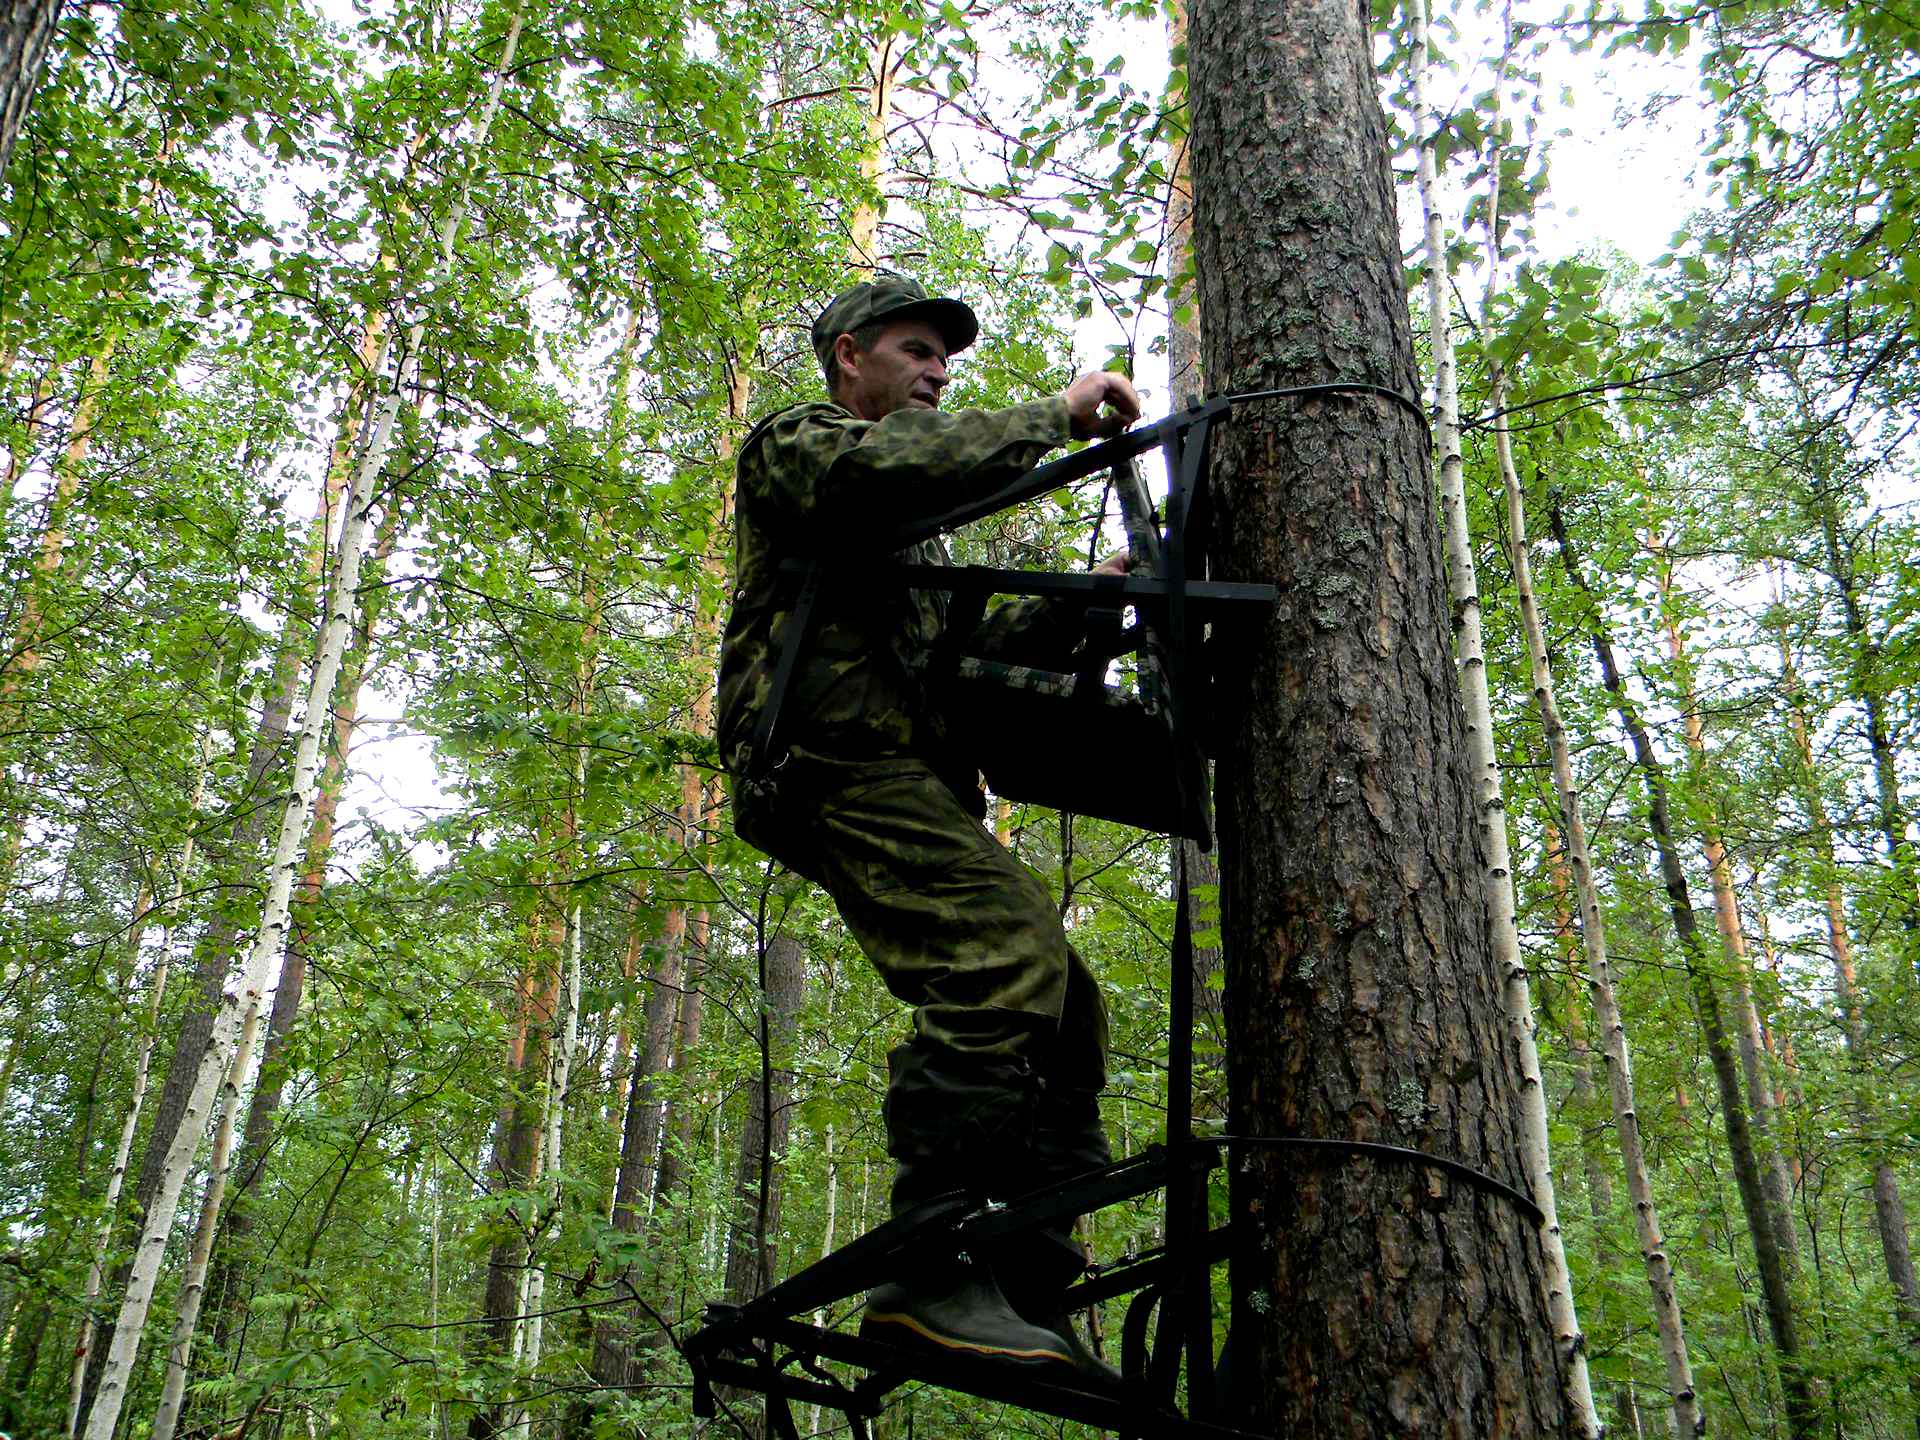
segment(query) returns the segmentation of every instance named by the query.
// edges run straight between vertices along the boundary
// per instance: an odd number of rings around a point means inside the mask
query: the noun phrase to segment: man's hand
[[[1063,393],[1069,412],[1072,437],[1076,439],[1106,438],[1118,434],[1139,418],[1141,412],[1139,398],[1130,381],[1122,375],[1107,371],[1093,371],[1079,377]]]
[[[1130,554],[1128,550],[1122,549],[1112,553],[1095,566],[1090,573],[1095,574],[1108,574],[1125,575],[1130,573]]]

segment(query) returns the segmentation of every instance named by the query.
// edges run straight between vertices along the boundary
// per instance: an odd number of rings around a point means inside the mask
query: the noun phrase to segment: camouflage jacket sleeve
[[[997,488],[1071,438],[1065,399],[1056,396],[995,411],[899,410],[878,421],[863,420],[832,404],[802,405],[782,413],[749,440],[762,450],[757,463],[742,463],[742,483],[764,485],[763,499],[787,522],[838,541],[879,536]]]

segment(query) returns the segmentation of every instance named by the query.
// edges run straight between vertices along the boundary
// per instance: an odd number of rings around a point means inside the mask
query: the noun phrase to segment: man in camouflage
[[[719,671],[719,741],[733,784],[737,833],[824,888],[892,994],[914,1008],[912,1038],[892,1052],[885,1110],[896,1213],[954,1189],[1007,1198],[1042,1188],[1108,1162],[1096,1096],[1104,1085],[1108,1021],[1096,980],[1068,942],[1046,885],[987,832],[976,769],[927,695],[922,676],[945,627],[947,594],[876,579],[882,540],[903,526],[995,489],[1068,440],[1115,434],[1139,415],[1138,398],[1124,377],[1094,371],[1051,398],[994,411],[939,412],[948,359],[978,335],[973,311],[901,277],[885,276],[842,293],[817,319],[811,335],[832,399],[783,410],[756,425],[738,452],[735,591]],[[1012,1242],[1002,1254],[933,1265],[872,1292],[862,1333],[1112,1381],[1059,1313],[1058,1297],[1083,1263],[1064,1232]],[[1014,664],[1062,670],[1081,633],[1078,614],[1029,601],[997,607],[963,648]],[[798,587],[781,561],[821,557],[835,562],[783,705],[778,756],[753,753]],[[895,558],[946,564],[937,539]]]

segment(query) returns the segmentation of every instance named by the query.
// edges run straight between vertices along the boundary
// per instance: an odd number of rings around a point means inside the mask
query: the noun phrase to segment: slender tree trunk
[[[894,93],[905,56],[905,38],[888,27],[872,47],[866,110],[866,144],[859,161],[862,178],[878,190],[884,182],[887,158],[887,139],[892,121]],[[880,264],[877,234],[885,206],[883,197],[879,203],[861,203],[852,213],[850,229],[850,249],[853,268],[870,277]]]
[[[560,965],[556,953],[558,940],[544,906],[528,924],[528,960],[517,988],[518,1014],[506,1064],[514,1090],[497,1127],[493,1170],[495,1195],[526,1191],[538,1178],[537,1157],[544,1100],[532,1077],[548,1077],[552,1029],[559,998]],[[525,1310],[527,1220],[518,1210],[503,1216],[489,1253],[482,1309],[481,1343],[495,1355],[510,1356],[525,1336],[519,1321]],[[490,1405],[475,1412],[468,1433],[476,1440],[497,1434],[502,1424],[500,1413]]]
[[[1413,87],[1420,134],[1417,169],[1424,218],[1426,286],[1438,413],[1439,485],[1469,772],[1473,777],[1485,867],[1483,876],[1494,963],[1504,977],[1503,998],[1511,1039],[1511,1059],[1522,1102],[1522,1159],[1531,1195],[1544,1216],[1541,1231],[1549,1313],[1562,1356],[1567,1408],[1576,1434],[1598,1438],[1603,1426],[1595,1409],[1553,1187],[1545,1093],[1535,1037],[1536,1028],[1525,961],[1520,949],[1504,793],[1495,749],[1480,600],[1466,510],[1456,368],[1448,295],[1451,288],[1436,153],[1437,117],[1430,114],[1425,94],[1426,73],[1433,62],[1428,41],[1426,0],[1408,0],[1413,30]],[[1490,259],[1488,300],[1498,284],[1499,157],[1496,149],[1488,225]]]
[[[59,588],[70,542],[73,513],[98,417],[100,399],[119,340],[116,332],[105,332],[90,357],[75,404],[64,453],[54,466],[53,484],[46,498],[45,516],[35,543],[35,558],[20,594],[18,617],[7,651],[0,657],[0,796],[0,902],[11,893],[28,821],[24,794],[43,763],[37,747],[30,742],[26,759],[29,783],[17,790],[6,761],[15,740],[26,734],[22,691],[42,662],[41,647],[47,637],[51,613],[59,602]],[[0,992],[13,965],[12,945],[0,951]],[[27,430],[29,439],[36,425],[30,420]],[[69,570],[65,584],[77,583]]]
[[[1703,820],[1699,826],[1702,851],[1707,864],[1717,925],[1733,983],[1735,1032],[1756,1149],[1761,1163],[1769,1215],[1790,1283],[1797,1271],[1799,1256],[1798,1236],[1792,1221],[1792,1189],[1779,1139],[1770,1080],[1765,1065],[1766,1048],[1753,992],[1750,958],[1726,845],[1716,826]],[[1710,789],[1709,758],[1699,704],[1693,687],[1691,662],[1675,610],[1668,551],[1657,535],[1648,537],[1655,564],[1655,579],[1663,610],[1663,625],[1676,684],[1691,775],[1698,786]]]
[[[1783,625],[1779,640],[1789,725],[1799,763],[1800,791],[1807,811],[1815,855],[1814,866],[1824,901],[1825,935],[1835,979],[1835,997],[1840,1008],[1851,1081],[1855,1128],[1862,1137],[1878,1137],[1884,1128],[1876,1109],[1876,1083],[1871,1068],[1871,1058],[1831,825],[1821,793],[1801,686]],[[1908,1222],[1894,1166],[1884,1153],[1875,1158],[1872,1191],[1884,1266],[1894,1293],[1896,1317],[1911,1352],[1909,1384],[1916,1434],[1920,1436],[1920,1278],[1916,1277]]]
[[[1789,1432],[1797,1440],[1812,1440],[1819,1422],[1804,1365],[1786,1272],[1766,1198],[1760,1164],[1749,1128],[1737,1058],[1726,1034],[1706,944],[1699,933],[1685,872],[1671,828],[1666,775],[1634,703],[1625,689],[1598,605],[1589,592],[1558,508],[1550,512],[1554,536],[1571,579],[1590,596],[1592,641],[1604,680],[1628,735],[1648,793],[1649,820],[1676,934],[1689,977],[1690,988],[1715,1075],[1731,1161],[1760,1276],[1768,1324],[1779,1365]]]
[[[1855,566],[1840,544],[1839,521],[1832,493],[1823,486],[1816,491],[1815,508],[1829,562],[1828,573],[1841,602],[1845,630],[1854,654],[1843,669],[1848,691],[1865,713],[1881,840],[1893,878],[1893,903],[1910,940],[1909,967],[1920,974],[1920,899],[1916,899],[1906,832],[1907,818],[1898,783],[1898,763],[1890,737],[1879,673],[1881,647],[1861,604]]]
[[[1764,1058],[1763,1071],[1771,1082],[1771,1101],[1776,1119],[1776,1138],[1786,1170],[1788,1196],[1798,1193],[1807,1169],[1806,1147],[1794,1118],[1809,1115],[1793,1038],[1777,1006],[1762,1010],[1756,993],[1755,1017]],[[1750,893],[1754,895],[1753,930],[1758,940],[1762,970],[1772,977],[1773,990],[1778,994],[1781,984],[1781,960],[1774,944],[1766,901],[1763,872],[1757,864],[1750,869]]]
[[[184,1397],[192,1348],[226,1184],[240,1096],[249,1081],[260,1008],[257,1000],[245,1013],[236,1050],[225,1082],[221,1115],[215,1131],[202,1205],[181,1285],[174,1327],[166,1354],[163,1387],[151,1434],[151,1440],[173,1440]]]
[[[700,1043],[704,1006],[703,988],[710,930],[708,912],[703,908],[694,912],[688,923],[687,944],[688,958],[675,1028],[673,1067],[677,1082],[665,1105],[662,1147],[655,1173],[654,1209],[672,1203],[693,1144],[701,1107],[689,1076]]]
[[[1510,437],[1504,427],[1495,431],[1496,456],[1507,501],[1509,555],[1529,656],[1533,694],[1552,759],[1554,783],[1566,839],[1566,857],[1574,879],[1587,984],[1607,1066],[1611,1108],[1666,1375],[1674,1432],[1683,1437],[1705,1434],[1705,1418],[1696,1391],[1672,1267],[1651,1185],[1638,1118],[1629,1046],[1616,997],[1599,896],[1566,730],[1559,713],[1545,635],[1532,576],[1524,498],[1512,457]],[[1504,379],[1497,374],[1489,405],[1504,406]]]
[[[790,1039],[804,990],[804,949],[792,936],[772,936],[761,954],[761,1008],[757,1038],[761,1053],[761,1072],[749,1089],[747,1109],[741,1133],[726,1265],[725,1298],[729,1304],[744,1304],[763,1292],[774,1279],[776,1259],[773,1238],[779,1224],[781,1194],[777,1166],[788,1142],[793,1074],[790,1064]],[[753,1406],[740,1416],[745,1440],[760,1440],[767,1432],[764,1406]]]
[[[373,494],[384,470],[403,396],[402,377],[396,372],[377,413],[347,501],[334,578],[296,753],[290,796],[269,867],[269,887],[258,932],[242,968],[238,992],[222,998],[187,1101],[166,1156],[153,1205],[146,1211],[145,1226],[87,1423],[87,1440],[112,1440],[166,1240],[208,1101],[231,1056],[242,1013],[259,999],[269,967],[286,942],[293,882],[317,791],[321,745],[329,717],[329,703],[354,620]],[[472,146],[473,154],[483,154],[521,30],[521,14],[515,11]],[[468,206],[466,185],[440,226],[437,273],[450,273]],[[401,355],[419,355],[428,323],[424,317],[412,325]]]
[[[366,367],[346,406],[331,451],[327,477],[319,491],[307,534],[300,578],[278,644],[248,757],[246,783],[225,845],[228,864],[243,866],[251,860],[274,817],[270,778],[281,764],[288,725],[298,693],[301,666],[313,641],[309,623],[327,552],[332,523],[351,480],[354,448],[362,402],[380,366]],[[144,1215],[158,1191],[165,1158],[178,1132],[195,1079],[197,1060],[209,1042],[224,983],[243,932],[238,915],[226,906],[217,908],[196,950],[191,993],[156,1104],[135,1185],[133,1213]],[[385,357],[384,320],[372,320],[363,334],[362,359]],[[83,1414],[91,1405],[105,1351],[102,1346],[90,1357],[81,1406]],[[130,1267],[123,1265],[115,1275],[113,1289],[125,1289]]]
[[[1613,1181],[1593,1140],[1590,1122],[1597,1109],[1592,1041],[1576,995],[1585,975],[1572,881],[1564,839],[1557,824],[1546,825],[1544,842],[1554,902],[1554,936],[1560,959],[1573,983],[1567,993],[1566,1027],[1568,1051],[1573,1063],[1573,1103],[1580,1129],[1582,1165],[1595,1232],[1596,1253],[1604,1265],[1613,1251],[1606,1231],[1614,1200]]]
[[[605,1111],[605,1122],[611,1125],[623,1119],[635,1077],[632,1041],[632,1007],[629,1000],[623,1000],[620,1008],[610,1072],[612,1088]],[[627,939],[622,951],[621,979],[629,988],[639,972],[639,963],[645,948],[646,929],[642,923],[639,893],[637,890],[629,911]],[[611,1218],[612,1198],[610,1194],[608,1214]]]
[[[644,1034],[636,1058],[624,1119],[621,1158],[616,1177],[612,1216],[612,1227],[625,1234],[637,1234],[649,1209],[661,1132],[661,1097],[655,1080],[668,1069],[677,1003],[682,989],[683,933],[665,935],[651,977],[643,1015]],[[593,1377],[603,1385],[631,1384],[631,1344],[624,1321],[618,1315],[604,1317],[596,1326]],[[634,1271],[629,1265],[615,1279],[616,1292],[632,1286]]]
[[[1246,678],[1217,703],[1231,1134],[1382,1140],[1443,1154],[1523,1186],[1524,1100],[1508,1063],[1501,973],[1490,951],[1473,790],[1448,642],[1448,613],[1421,428],[1416,416],[1378,396],[1242,406],[1214,445],[1220,578],[1277,583],[1275,615],[1235,647]],[[1538,1228],[1507,1199],[1420,1165],[1315,1157],[1250,1144],[1231,1164],[1233,1370],[1246,1378],[1228,1408],[1239,1422],[1267,1434],[1546,1436],[1572,1434]],[[1192,165],[1205,375],[1228,392],[1340,380],[1374,383],[1412,400],[1418,383],[1403,288],[1390,163],[1363,6],[1308,0],[1277,10],[1239,0],[1198,0],[1191,12]]]
[[[158,905],[147,905],[137,913],[126,943],[136,964],[149,917],[158,909],[169,917],[149,988],[148,1014],[140,1039],[130,1097],[103,1198],[101,1220],[83,1294],[81,1331],[74,1348],[65,1436],[77,1437],[85,1379],[96,1327],[95,1313],[118,1211],[118,1204],[147,1090],[172,954],[172,917],[185,887],[194,857],[196,835],[192,828],[183,840],[168,898]],[[210,727],[204,727],[197,743],[195,783],[188,814],[197,819],[205,795],[210,747]]]
[[[55,34],[61,9],[61,0],[6,0],[0,7],[0,178],[3,178],[42,73],[46,56]]]
[[[540,1169],[547,1191],[529,1232],[523,1316],[524,1344],[515,1344],[527,1376],[537,1373],[543,1350],[546,1271],[537,1254],[540,1237],[560,1219],[564,1193],[561,1160],[574,1054],[578,1044],[581,999],[584,910],[579,878],[587,869],[579,835],[586,801],[588,747],[584,734],[594,695],[600,615],[597,580],[589,573],[584,586],[586,619],[581,636],[574,709],[581,730],[574,747],[567,813],[564,818],[566,886],[571,902],[567,910],[563,982],[547,1080],[542,1126],[544,1149]],[[517,1404],[511,1411],[507,1431],[525,1431],[531,1422],[528,1409]]]
[[[291,935],[279,969],[256,1086],[251,1095],[235,1172],[237,1177],[207,1294],[215,1299],[214,1343],[224,1347],[247,1301],[239,1272],[239,1252],[251,1231],[250,1201],[266,1171],[274,1119],[284,1096],[286,1058],[303,998],[313,918],[326,879],[337,810],[357,722],[360,692],[368,676],[373,631],[380,608],[376,587],[362,610],[333,709],[332,730],[302,879],[293,904]],[[377,587],[397,540],[401,507],[397,502],[384,512],[370,566],[372,583]]]
[[[86,1428],[87,1440],[112,1440],[168,1236],[213,1092],[232,1060],[243,1016],[259,1005],[272,961],[280,954],[288,931],[291,893],[317,790],[321,745],[329,717],[329,701],[353,623],[372,495],[383,466],[399,395],[397,382],[349,497],[336,574],[297,749],[292,786],[269,867],[269,887],[258,932],[243,965],[237,991],[222,998],[175,1136],[166,1153],[153,1206],[149,1210]]]

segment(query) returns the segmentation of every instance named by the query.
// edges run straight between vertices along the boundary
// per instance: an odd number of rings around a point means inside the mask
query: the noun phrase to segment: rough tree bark
[[[1241,645],[1245,684],[1223,702],[1219,785],[1232,1133],[1386,1141],[1450,1156],[1523,1188],[1523,1097],[1505,1057],[1504,982],[1490,949],[1478,834],[1422,429],[1416,414],[1384,398],[1352,396],[1302,404],[1246,404],[1215,445],[1221,578],[1274,581],[1282,596],[1273,618]],[[1241,1424],[1281,1435],[1538,1437],[1571,1434],[1537,1226],[1507,1199],[1427,1168],[1248,1146],[1233,1156],[1232,1332],[1240,1393],[1227,1399]],[[1189,37],[1196,247],[1206,375],[1224,392],[1347,379],[1417,394],[1385,127],[1375,91],[1367,8],[1350,0],[1198,0]]]
[[[1817,1414],[1805,1369],[1785,1268],[1770,1215],[1759,1161],[1748,1122],[1738,1061],[1727,1034],[1706,943],[1701,934],[1671,822],[1666,773],[1623,680],[1596,600],[1587,619],[1602,677],[1629,738],[1648,794],[1648,818],[1673,924],[1688,975],[1690,991],[1715,1076],[1729,1154],[1760,1277],[1766,1314],[1779,1368],[1789,1433],[1797,1440],[1811,1440],[1817,1432]],[[1550,510],[1552,530],[1570,579],[1592,598],[1558,506]]]
[[[42,72],[46,55],[55,34],[61,9],[61,0],[5,0],[0,7],[0,178],[4,175]]]

